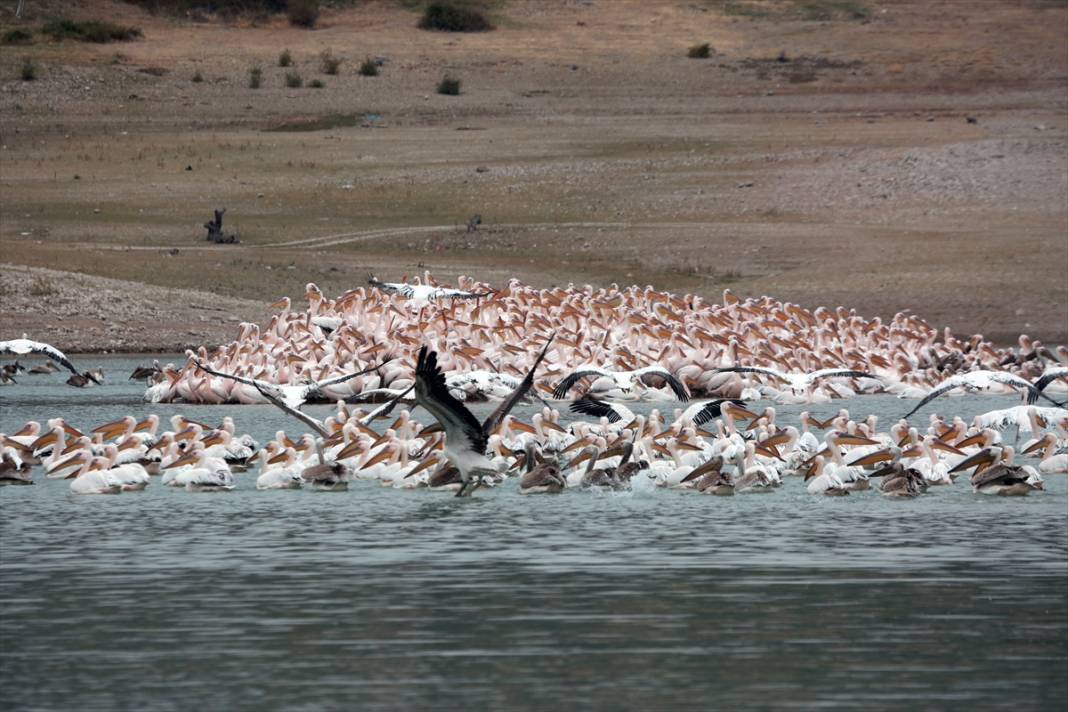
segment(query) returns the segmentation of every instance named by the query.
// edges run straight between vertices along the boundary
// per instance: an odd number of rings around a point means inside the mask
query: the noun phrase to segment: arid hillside
[[[151,309],[118,302],[139,299],[135,290],[80,281],[77,295],[94,307],[96,334],[119,317],[149,350],[221,338],[217,320],[263,317],[253,304],[301,294],[308,280],[334,294],[364,283],[368,272],[392,279],[430,269],[443,280],[464,272],[498,284],[513,276],[540,286],[572,281],[638,283],[715,297],[726,286],[742,296],[765,293],[807,305],[847,305],[868,316],[910,309],[935,324],[1008,342],[1022,331],[1054,343],[1068,342],[1068,3],[1054,0],[914,0],[502,0],[491,4],[492,32],[458,34],[418,30],[419,3],[380,0],[326,7],[313,30],[290,26],[284,15],[260,18],[154,15],[122,2],[28,2],[27,17],[15,20],[12,0],[0,3],[0,31],[29,30],[32,43],[0,45],[0,263],[0,339],[39,326],[61,345],[111,349],[117,342],[88,335],[48,296],[69,293],[64,276],[12,267],[46,268],[151,285]],[[39,28],[58,15],[138,27],[141,38],[104,44],[47,38]],[[202,225],[221,207],[238,245],[208,245]],[[202,301],[174,288],[214,293],[211,330],[189,309]],[[436,93],[445,74],[461,80],[459,96]],[[324,73],[323,51],[340,60],[336,74]],[[708,58],[689,58],[688,49],[709,42]],[[475,213],[483,220],[475,232],[465,227]],[[379,75],[360,75],[366,59]],[[294,63],[278,66],[284,49]]]

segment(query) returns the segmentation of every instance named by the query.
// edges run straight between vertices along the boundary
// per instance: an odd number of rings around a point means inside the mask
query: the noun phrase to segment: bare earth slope
[[[141,41],[103,45],[46,42],[0,51],[0,260],[193,290],[266,303],[286,294],[298,298],[308,280],[334,294],[362,283],[369,270],[387,279],[431,269],[442,278],[465,272],[496,283],[514,275],[537,286],[572,281],[639,283],[715,296],[726,286],[743,296],[764,293],[812,306],[843,304],[870,316],[910,309],[932,322],[1006,342],[1023,330],[1048,342],[1068,342],[1068,53],[1063,52],[1068,5],[1053,0],[968,2],[893,1],[627,0],[587,2],[513,0],[494,4],[498,30],[470,36],[416,30],[417,14],[394,1],[325,10],[315,31],[290,28],[281,17],[258,25],[155,17],[120,2],[29,3],[32,15],[18,24],[0,7],[0,25],[34,27],[48,14],[103,18],[143,28]],[[241,246],[206,247],[200,225],[223,205]],[[344,59],[338,76],[320,75],[318,54],[328,48]],[[463,79],[461,96],[438,96],[433,88],[445,72]],[[323,89],[284,87],[287,70],[324,81]],[[380,77],[362,77],[355,71],[365,56],[382,58]],[[42,67],[37,82],[16,78],[24,56]],[[28,329],[7,317],[18,310],[5,305],[0,338]],[[686,49],[700,42],[712,43],[710,59],[687,59]],[[275,66],[280,48],[290,48],[296,67]],[[262,67],[263,87],[248,88],[249,68]],[[470,235],[462,227],[478,212],[484,227]],[[76,324],[65,338],[88,345]],[[17,277],[3,266],[5,285]]]

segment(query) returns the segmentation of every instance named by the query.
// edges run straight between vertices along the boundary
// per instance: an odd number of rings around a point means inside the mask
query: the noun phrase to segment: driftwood
[[[471,233],[477,231],[478,227],[482,222],[482,218],[480,214],[476,214],[469,219],[467,226],[467,233]]]
[[[222,232],[223,216],[227,210],[225,208],[221,210],[214,210],[214,219],[204,224],[208,232],[204,240],[219,244],[233,244],[240,243],[237,235],[233,233],[226,235]]]

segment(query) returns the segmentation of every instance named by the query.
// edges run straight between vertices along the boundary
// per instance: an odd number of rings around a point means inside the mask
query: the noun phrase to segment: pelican
[[[1045,489],[1041,479],[1033,468],[1017,466],[1012,463],[1014,450],[1011,446],[1004,447],[994,446],[982,450],[961,462],[951,470],[951,474],[975,467],[971,480],[974,492],[990,495],[1009,496],[1024,496],[1037,489]]]
[[[1042,396],[1045,390],[1051,383],[1059,378],[1068,378],[1068,366],[1059,365],[1046,369],[1040,377],[1033,385],[1034,391],[1028,393],[1028,403],[1034,403],[1041,394]]]
[[[489,434],[533,386],[534,373],[544,358],[553,340],[551,335],[518,388],[480,425],[468,408],[449,394],[445,378],[438,364],[437,353],[430,351],[424,345],[420,350],[417,362],[415,390],[417,403],[433,415],[446,434],[444,452],[447,459],[458,471],[462,483],[456,497],[468,496],[481,484],[483,477],[494,477],[499,473],[485,455]]]
[[[757,373],[777,379],[786,383],[788,388],[796,395],[803,396],[809,396],[816,381],[822,378],[833,378],[837,377],[852,378],[866,378],[878,380],[878,376],[865,372],[851,369],[831,368],[822,369],[807,373],[786,373],[773,368],[732,366],[715,369],[719,373]]]
[[[566,482],[562,475],[558,466],[552,463],[541,461],[540,456],[532,442],[527,446],[524,464],[526,471],[520,480],[520,494],[560,493],[566,486]]]
[[[41,355],[53,360],[67,369],[76,377],[87,379],[100,385],[99,380],[89,372],[79,373],[71,361],[59,350],[47,343],[33,341],[26,338],[26,333],[23,338],[0,342],[0,354],[26,355],[33,354]]]
[[[658,376],[664,379],[680,401],[689,401],[689,394],[686,388],[670,371],[659,365],[654,365],[627,371],[614,371],[608,368],[592,364],[587,364],[579,367],[560,381],[553,390],[553,395],[558,401],[567,398],[567,392],[581,379],[588,376],[596,376],[608,379],[614,383],[614,388],[624,391],[630,391],[643,377],[651,375]]]
[[[593,416],[599,418],[606,418],[609,423],[621,423],[628,424],[634,421],[636,417],[631,410],[620,404],[610,404],[588,395],[571,403],[570,408],[572,412]]]
[[[218,377],[234,380],[254,387],[266,396],[269,393],[286,405],[289,409],[298,410],[307,401],[312,398],[323,397],[322,389],[335,385],[378,369],[391,359],[366,369],[319,381],[306,378],[304,383],[298,385],[284,384],[277,384],[218,371],[212,369],[202,364],[192,352],[187,353],[199,369]]]
[[[1000,386],[1008,386],[1018,390],[1025,389],[1029,397],[1036,399],[1040,396],[1059,406],[1060,404],[1041,393],[1029,381],[1004,371],[977,370],[950,377],[934,387],[929,392],[918,404],[903,417],[907,418],[934,399],[954,389],[961,388],[971,392],[988,389]]]
[[[1057,439],[1055,433],[1049,432],[1039,438],[1029,447],[1021,453],[1025,455],[1033,455],[1041,452],[1041,459],[1037,470],[1042,474],[1068,473],[1068,452],[1056,453]]]
[[[420,284],[392,283],[380,282],[373,274],[369,276],[368,283],[380,290],[388,293],[395,294],[414,300],[427,301],[441,299],[476,299],[488,296],[494,292],[484,292],[478,293]]]

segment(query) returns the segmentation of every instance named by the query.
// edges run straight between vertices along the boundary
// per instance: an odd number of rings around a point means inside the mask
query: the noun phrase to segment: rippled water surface
[[[743,707],[814,709],[1063,709],[1068,695],[1068,477],[1047,476],[1047,492],[1019,499],[976,496],[962,482],[911,501],[888,500],[872,492],[825,500],[808,496],[795,479],[773,494],[719,498],[671,491],[520,497],[513,483],[462,501],[430,491],[394,491],[359,482],[347,492],[255,491],[251,472],[231,494],[194,494],[157,486],[116,497],[74,497],[63,480],[0,489],[0,703],[4,709],[297,709],[735,709]],[[214,408],[140,403],[140,385],[121,383],[135,360],[101,358],[111,384],[83,391],[63,386],[63,376],[21,377],[19,385],[0,389],[0,430],[10,432],[27,420],[63,415],[84,428],[127,414],[186,412],[208,423],[232,414],[240,430],[265,440],[277,429],[301,430],[269,406]],[[912,402],[872,396],[813,408],[820,416],[846,405],[856,414],[900,415]],[[986,396],[936,401],[939,412],[965,415],[1017,404],[1015,398]],[[781,408],[788,424],[801,408]]]

